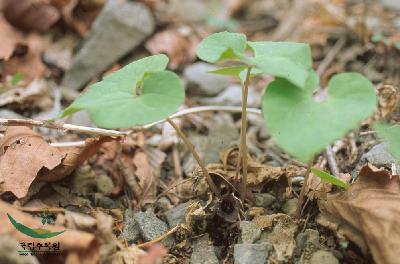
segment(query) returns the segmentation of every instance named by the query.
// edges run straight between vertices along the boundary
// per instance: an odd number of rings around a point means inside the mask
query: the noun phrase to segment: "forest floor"
[[[0,263],[260,263],[327,263],[397,263],[400,245],[400,187],[399,182],[400,166],[375,134],[371,124],[381,119],[396,124],[400,121],[400,5],[396,1],[326,0],[159,0],[124,1],[112,0],[0,0],[0,220]],[[241,87],[237,79],[207,73],[215,67],[196,59],[196,48],[200,41],[210,34],[224,30],[245,33],[250,40],[296,41],[310,43],[316,71],[324,88],[333,74],[344,72],[361,72],[374,84],[378,98],[378,111],[354,130],[335,142],[313,160],[313,166],[330,173],[352,185],[347,191],[322,181],[311,173],[308,182],[309,189],[300,216],[296,213],[299,195],[307,166],[284,153],[273,141],[260,114],[261,96],[271,77],[257,77],[250,83],[247,139],[249,148],[249,158],[246,201],[242,204],[238,198],[236,173],[241,121]],[[223,195],[219,198],[212,194],[196,162],[171,126],[166,122],[139,128],[128,134],[97,129],[86,112],[79,112],[54,124],[38,121],[53,119],[91,84],[128,63],[148,55],[166,53],[170,59],[169,68],[183,78],[186,91],[185,103],[175,121],[187,136],[206,164],[207,170]],[[42,228],[48,232],[67,231],[51,238],[25,236],[12,225],[7,214],[30,229]],[[7,120],[22,118],[32,120],[21,126],[11,125]],[[36,254],[21,254],[20,250],[34,250]],[[40,254],[48,246],[47,253]]]

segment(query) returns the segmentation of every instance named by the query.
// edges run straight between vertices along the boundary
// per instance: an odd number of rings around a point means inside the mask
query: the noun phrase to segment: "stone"
[[[142,237],[145,241],[149,241],[153,240],[168,232],[168,228],[167,224],[160,220],[154,213],[151,209],[150,209],[145,212],[141,212],[134,214],[134,218],[138,224],[140,229],[140,233]],[[175,241],[173,236],[169,236],[162,241],[163,244],[168,247],[172,247]]]
[[[319,246],[319,233],[317,230],[311,229],[307,229],[303,232],[298,234],[296,238],[297,249],[301,252],[306,246],[306,245],[310,243],[317,247]]]
[[[298,199],[297,198],[293,198],[288,200],[283,204],[282,211],[286,214],[290,216],[295,216],[296,214],[297,207],[298,203]]]
[[[25,118],[21,115],[10,110],[5,109],[1,109],[0,112],[0,118],[11,119],[23,119]]]
[[[322,263],[327,264],[339,264],[339,262],[338,260],[331,252],[323,250],[319,250],[314,253],[313,254],[310,259],[310,264],[318,264]]]
[[[177,206],[172,208],[165,213],[166,218],[170,228],[172,228],[179,224],[181,224],[185,223],[186,211],[189,206],[190,206],[191,202],[190,201],[185,203],[180,204]]]
[[[201,237],[197,239],[193,242],[193,251],[190,260],[190,264],[219,264],[219,261],[215,253],[215,251],[214,246],[210,243],[208,234],[206,234]]]
[[[261,231],[253,222],[247,221],[241,221],[240,223],[241,235],[241,239],[243,244],[251,244],[258,240],[259,239],[261,235]]]
[[[215,96],[230,85],[230,78],[226,76],[218,75],[209,73],[209,71],[217,69],[216,67],[207,63],[202,62],[198,62],[193,64],[185,69],[183,75],[186,81],[187,81],[186,88],[189,94],[195,95],[210,96]]]
[[[100,74],[122,57],[142,43],[145,38],[152,34],[155,27],[155,23],[150,11],[144,4],[122,0],[109,0],[94,22],[89,36],[84,42],[82,46],[73,59],[72,65],[69,71],[67,71],[62,81],[62,86],[68,87],[72,89],[80,89],[94,77]]]
[[[267,263],[267,259],[272,249],[272,245],[267,242],[263,242],[265,243],[257,244],[235,244],[234,247],[234,263],[237,264],[244,264],[263,263]]]
[[[134,243],[139,240],[140,236],[140,228],[137,222],[132,218],[125,218],[124,221],[124,226],[123,230],[122,235],[127,241],[130,244]]]
[[[386,6],[386,8],[395,10],[400,11],[400,1],[396,0],[381,0],[382,3],[385,8]]]
[[[166,197],[161,197],[155,202],[155,206],[154,206],[156,210],[166,211],[172,208],[173,207],[170,200]]]
[[[101,207],[107,209],[113,209],[120,208],[120,204],[112,199],[106,196],[104,196],[100,194],[95,194],[96,202],[95,201],[96,206]]]
[[[272,195],[268,193],[256,193],[254,194],[255,202],[255,206],[260,207],[268,208],[274,201],[275,203],[276,198]]]
[[[200,98],[196,98],[197,101],[205,105],[220,105],[237,106],[241,106],[242,101],[241,98],[242,89],[240,85],[234,84],[228,87],[218,95],[214,97],[206,98],[208,97]],[[248,92],[248,98],[247,103],[248,107],[259,107],[260,103],[261,95],[253,88],[255,87],[250,86]]]

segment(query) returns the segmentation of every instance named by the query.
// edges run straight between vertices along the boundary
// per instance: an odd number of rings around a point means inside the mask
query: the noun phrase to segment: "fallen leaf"
[[[3,37],[1,42],[0,43],[0,59],[8,60],[11,56],[13,53],[15,49],[17,44],[23,39],[22,34],[14,30],[12,26],[8,23],[2,14],[0,14],[0,36],[6,36],[8,37]]]
[[[30,0],[22,0],[16,1],[10,0],[6,0],[3,8],[3,12],[5,17],[9,22],[15,26],[24,30],[35,30],[43,32],[47,31],[60,17],[60,13],[56,8],[49,4],[44,1]]]
[[[0,157],[0,175],[1,191],[4,192],[11,191],[18,198],[23,198],[28,192],[29,187],[35,179],[39,171],[43,168],[51,170],[58,166],[66,156],[56,148],[50,147],[48,143],[39,135],[35,133],[28,127],[9,127],[6,131],[4,138],[0,141],[1,151],[3,153]]]
[[[376,263],[398,263],[398,259],[400,244],[400,222],[399,218],[400,212],[400,185],[399,176],[391,176],[389,172],[383,169],[378,169],[371,165],[367,164],[361,169],[357,181],[351,186],[349,190],[325,202],[321,202],[320,207],[322,211],[330,214],[339,219],[361,233],[361,234],[369,248]],[[357,240],[350,236],[347,237],[362,248],[364,247]]]
[[[22,41],[18,42],[20,49],[25,51],[20,54],[15,53],[4,63],[4,67],[3,72],[5,76],[10,75],[14,75],[18,73],[24,76],[24,80],[30,81],[37,77],[41,77],[45,74],[47,69],[43,63],[41,57],[42,53],[46,48],[48,41],[47,37],[41,36],[35,33],[31,33],[25,37]]]
[[[60,246],[67,255],[67,259],[72,259],[76,262],[70,262],[66,261],[65,263],[77,263],[94,264],[99,262],[99,245],[95,235],[80,231],[67,229],[65,232],[58,236],[46,239],[46,243],[60,243]],[[2,224],[2,228],[0,230],[0,236],[8,235],[22,243],[43,243],[43,239],[29,237],[19,232],[10,222],[6,213],[10,214],[14,218],[19,222],[31,228],[42,226],[41,220],[18,210],[12,206],[0,200],[0,220]],[[64,230],[65,226],[53,225],[46,225],[46,228],[53,232]]]
[[[102,143],[111,140],[111,138],[89,139],[88,144],[85,148],[58,148],[50,146],[42,137],[27,127],[8,127],[4,136],[0,141],[0,188],[1,192],[11,192],[18,198],[22,198],[27,195],[30,187],[34,180],[50,182],[59,180],[70,174],[76,167],[80,165],[89,157],[95,153]]]
[[[191,32],[190,28],[186,27],[181,27],[179,28],[171,28],[157,33],[145,43],[145,47],[149,50],[151,54],[155,54],[166,53],[170,59],[170,63],[169,66],[174,69],[183,64],[187,64],[193,62],[196,58],[196,47],[200,40]]]

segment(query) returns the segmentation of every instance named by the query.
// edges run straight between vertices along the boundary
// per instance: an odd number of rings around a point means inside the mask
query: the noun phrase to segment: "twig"
[[[320,76],[326,71],[329,66],[333,61],[336,57],[337,55],[343,47],[346,42],[346,38],[342,36],[334,45],[327,54],[323,60],[319,65],[316,71],[316,73]]]
[[[70,124],[60,123],[52,123],[45,121],[40,121],[29,119],[0,119],[0,126],[12,126],[10,125],[19,126],[36,126],[57,129],[73,131],[79,132],[84,134],[97,135],[113,136],[117,137],[121,136],[125,136],[139,130],[148,129],[156,125],[167,121],[165,119],[140,127],[136,127],[131,130],[123,132],[112,130],[98,128],[79,126]],[[215,111],[236,112],[242,112],[242,107],[220,106],[200,106],[198,107],[194,107],[182,110],[170,116],[169,118],[175,118],[182,117],[189,114],[195,113]],[[50,145],[57,147],[83,147],[86,145],[85,141],[78,141],[74,142],[64,142],[50,143]],[[253,114],[261,115],[262,113],[260,109],[252,108],[247,108],[247,112]],[[47,124],[53,124],[50,126]],[[2,134],[0,134],[1,139]]]
[[[176,232],[181,226],[181,224],[178,224],[178,225],[169,230],[168,232],[164,234],[153,240],[137,245],[136,246],[140,248],[146,248],[156,243],[161,241],[170,235]]]
[[[244,205],[244,201],[246,196],[247,174],[247,157],[248,153],[247,146],[247,105],[248,89],[251,70],[252,66],[248,67],[245,81],[243,82],[242,97],[242,113],[241,136],[240,149],[242,161],[242,179],[240,195],[241,201]]]
[[[218,197],[220,197],[220,193],[218,189],[213,181],[206,168],[204,163],[203,162],[192,144],[185,135],[175,123],[169,118],[166,118],[167,122],[175,129],[178,135],[182,140],[188,148],[199,165],[208,184],[212,192]]]
[[[329,165],[331,171],[334,176],[338,177],[340,176],[339,169],[336,162],[333,151],[332,150],[331,146],[327,146],[325,149],[325,152],[327,157],[327,161]]]
[[[35,126],[61,130],[68,131],[68,130],[73,131],[79,132],[92,135],[106,136],[119,137],[123,137],[127,135],[127,132],[122,132],[114,130],[103,129],[99,128],[87,127],[69,124],[53,122],[37,120],[27,119],[6,119],[0,118],[0,126]]]
[[[302,206],[308,183],[309,176],[311,171],[311,169],[313,162],[314,158],[311,158],[307,165],[307,168],[306,173],[304,179],[303,185],[301,190],[300,195],[298,202],[296,213],[297,217],[300,218],[301,216]]]

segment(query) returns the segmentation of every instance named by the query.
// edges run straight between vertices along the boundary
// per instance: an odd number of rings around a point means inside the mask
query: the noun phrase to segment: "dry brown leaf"
[[[46,72],[47,68],[43,63],[41,58],[41,54],[45,49],[47,45],[48,41],[47,37],[41,36],[35,33],[31,33],[22,40],[19,44],[19,49],[24,51],[19,54],[14,54],[9,60],[4,63],[4,67],[3,71],[5,76],[9,75],[13,75],[19,72],[23,76],[25,81],[30,81],[38,77],[42,77]]]
[[[0,106],[3,106],[14,103],[20,104],[24,103],[28,104],[35,101],[36,105],[40,104],[40,98],[46,97],[48,92],[48,86],[45,80],[41,79],[34,79],[26,88],[18,87],[14,88],[6,91],[0,94]]]
[[[280,221],[287,217],[287,215],[282,213],[276,213],[278,214],[264,215],[259,215],[255,217],[252,221],[256,226],[262,230],[273,226],[273,225],[276,221]]]
[[[180,65],[193,62],[196,58],[196,47],[199,42],[199,40],[196,35],[190,32],[190,28],[182,28],[171,28],[157,33],[145,43],[145,47],[149,50],[151,54],[166,53],[170,59],[170,68],[175,69]]]
[[[0,36],[5,36],[7,37],[2,37],[2,39],[0,43],[0,59],[8,60],[10,58],[14,51],[16,46],[23,38],[21,33],[14,30],[12,26],[5,19],[1,13],[0,15]]]
[[[99,249],[98,242],[93,234],[75,230],[68,230],[60,235],[55,237],[46,239],[46,242],[55,243],[60,243],[60,248],[68,254],[68,258],[76,260],[72,263],[84,263],[90,264],[98,263]],[[8,235],[20,242],[31,243],[43,243],[43,239],[29,237],[17,230],[10,222],[6,214],[8,213],[19,222],[31,228],[41,227],[42,225],[40,218],[35,218],[28,214],[22,212],[16,209],[12,206],[0,200],[0,222],[2,223],[2,227],[0,230],[0,236]],[[64,230],[66,227],[54,225],[46,225],[46,229],[47,229],[53,232]]]
[[[352,185],[349,190],[342,194],[321,204],[321,209],[345,222],[361,233],[371,252],[376,263],[398,263],[398,259],[400,246],[400,185],[399,176],[391,176],[389,172],[385,170],[376,168],[368,164],[361,169],[357,182]],[[347,238],[357,243],[358,241],[352,237]],[[361,249],[364,245],[359,245]]]
[[[42,181],[56,181],[61,179],[70,174],[76,167],[80,165],[90,156],[94,154],[103,142],[111,140],[110,138],[90,139],[89,145],[84,148],[75,148],[61,149],[51,146],[39,135],[27,127],[8,127],[4,136],[0,141],[0,192],[11,192],[18,198],[22,198],[26,196],[31,185],[35,179]]]
[[[63,153],[56,148],[50,147],[48,143],[39,135],[33,132],[30,128],[24,127],[9,127],[6,131],[4,138],[0,141],[1,151],[3,153],[0,157],[0,187],[2,192],[10,191],[19,198],[23,198],[28,192],[29,187],[35,179],[39,171],[43,168],[51,170],[60,164],[65,157]]]
[[[9,22],[15,26],[24,30],[37,30],[43,32],[47,31],[60,17],[60,13],[56,8],[49,4],[43,1],[33,0],[20,0],[16,1],[12,0],[6,0],[3,9],[4,15]]]

